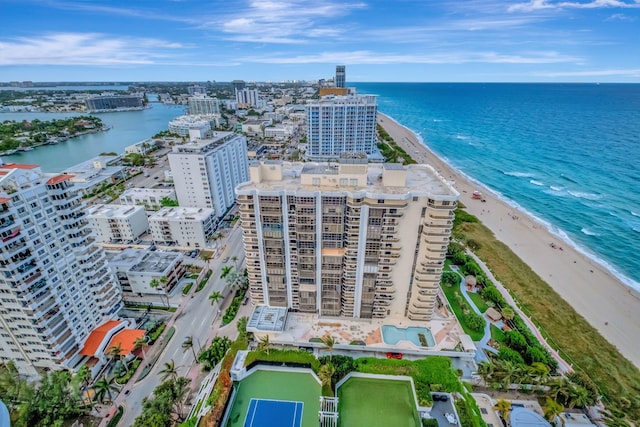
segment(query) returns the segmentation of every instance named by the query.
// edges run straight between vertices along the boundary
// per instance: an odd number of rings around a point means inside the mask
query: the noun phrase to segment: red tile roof
[[[83,348],[79,354],[85,356],[94,356],[100,345],[104,339],[108,332],[112,330],[122,322],[120,321],[110,320],[101,325],[92,331],[86,340]]]
[[[110,342],[106,349],[108,353],[108,351],[111,347],[119,345],[122,351],[121,354],[123,355],[127,355],[133,351],[134,347],[134,342],[145,335],[146,331],[144,330],[124,329],[124,330],[116,334]]]
[[[8,202],[12,200],[11,198],[4,198],[0,197],[0,203],[4,203]]]
[[[9,164],[0,165],[1,170],[2,169],[33,169],[41,167],[39,165],[29,164],[7,163]]]
[[[73,175],[66,174],[62,174],[54,177],[48,180],[46,184],[49,185],[53,185],[58,184],[73,177]]]

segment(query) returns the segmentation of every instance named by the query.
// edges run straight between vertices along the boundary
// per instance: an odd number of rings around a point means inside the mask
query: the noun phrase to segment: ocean
[[[483,183],[509,203],[526,211],[568,242],[607,267],[630,287],[640,290],[640,93],[639,84],[563,84],[355,83],[358,93],[377,94],[379,110],[414,131],[431,149],[473,180]]]

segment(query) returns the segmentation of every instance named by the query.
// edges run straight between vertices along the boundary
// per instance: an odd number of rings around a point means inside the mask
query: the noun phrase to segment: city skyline
[[[386,81],[534,82],[640,82],[640,58],[628,53],[636,50],[640,32],[640,0],[595,0],[573,1],[527,0],[508,2],[489,0],[466,2],[398,2],[354,1],[345,3],[329,0],[317,2],[299,1],[246,1],[233,3],[169,0],[150,4],[146,3],[13,0],[3,2],[3,33],[0,37],[0,81],[131,81],[230,81],[236,79],[268,81],[307,80],[333,77],[336,63],[347,65],[347,82]]]

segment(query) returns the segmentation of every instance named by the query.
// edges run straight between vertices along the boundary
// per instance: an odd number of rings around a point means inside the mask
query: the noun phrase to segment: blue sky
[[[358,82],[372,81],[551,82],[640,82],[640,0],[511,0],[450,0],[446,1],[412,0],[379,1],[355,0],[234,0],[228,1],[176,0],[85,1],[73,0],[0,0],[0,81],[21,80],[46,81],[229,81],[235,79],[267,81],[308,80],[331,77],[337,64],[347,65],[347,81]]]

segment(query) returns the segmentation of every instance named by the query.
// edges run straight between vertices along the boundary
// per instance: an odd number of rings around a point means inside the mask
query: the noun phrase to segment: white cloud
[[[579,71],[557,72],[546,72],[534,73],[534,75],[548,77],[595,77],[610,76],[633,77],[640,77],[640,69],[612,69],[610,70],[593,70]]]
[[[389,54],[364,50],[345,52],[325,52],[315,55],[302,55],[289,57],[281,56],[247,57],[241,61],[275,64],[345,63],[350,65],[359,64],[404,64],[410,63],[419,64],[448,64],[481,63],[528,64],[542,64],[576,62],[582,60],[579,58],[561,55],[556,52],[533,52],[520,55],[511,55],[492,52],[452,52],[448,53],[423,55],[407,54]]]
[[[634,21],[637,19],[634,17],[628,16],[621,13],[615,13],[617,14],[613,14],[606,19],[604,20],[607,21]]]
[[[95,65],[152,64],[155,60],[168,56],[165,52],[190,47],[186,45],[150,38],[112,37],[97,33],[53,33],[35,37],[20,37],[0,41],[0,65]]]
[[[584,2],[554,2],[550,0],[530,0],[529,2],[516,4],[509,7],[508,11],[512,12],[517,11],[522,11],[526,12],[547,9],[567,9],[571,8],[582,9],[609,8],[636,8],[640,7],[640,2],[636,1],[612,0],[595,0]]]
[[[328,26],[332,19],[347,15],[356,9],[365,8],[365,3],[342,3],[330,0],[305,0],[273,1],[253,0],[244,8],[238,7],[230,14],[217,18],[202,25],[203,28],[215,30],[221,29],[225,34],[224,38],[228,40],[247,42],[272,43],[289,43],[294,44],[305,43],[313,39],[339,37],[345,31],[338,26]]]

